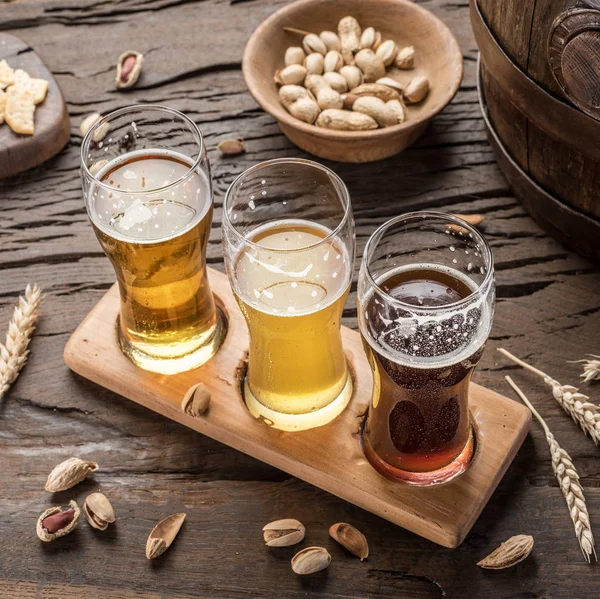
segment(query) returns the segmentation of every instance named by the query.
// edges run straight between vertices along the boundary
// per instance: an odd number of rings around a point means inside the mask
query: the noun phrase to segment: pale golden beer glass
[[[201,134],[195,124],[182,113],[160,106],[130,106],[109,114],[92,127],[83,140],[81,154],[83,188],[88,214],[100,243],[115,269],[119,286],[121,305],[118,331],[121,348],[134,363],[144,369],[165,374],[172,374],[198,367],[214,355],[224,337],[226,326],[224,318],[216,305],[208,283],[206,268],[206,250],[212,222],[213,198],[209,166]]]
[[[344,183],[330,170],[314,162],[296,159],[280,159],[265,162],[248,169],[233,182],[226,195],[223,212],[223,237],[225,261],[233,290],[247,323],[250,335],[249,363],[244,385],[244,398],[251,413],[269,425],[284,430],[302,430],[326,424],[342,411],[350,399],[352,386],[341,340],[341,316],[350,287],[355,247],[354,225],[349,195]]]

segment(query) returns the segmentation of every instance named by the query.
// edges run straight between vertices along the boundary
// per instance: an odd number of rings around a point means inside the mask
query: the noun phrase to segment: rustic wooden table
[[[547,445],[537,424],[463,546],[452,551],[437,546],[296,479],[137,406],[72,374],[63,363],[62,351],[72,331],[113,283],[113,271],[94,237],[81,197],[78,169],[81,119],[92,111],[104,113],[134,102],[158,102],[186,111],[200,126],[208,144],[216,195],[215,221],[207,261],[223,270],[219,222],[224,190],[239,172],[265,158],[305,155],[286,140],[272,119],[257,107],[245,89],[239,65],[245,42],[259,22],[286,2],[279,0],[112,0],[22,0],[1,5],[0,28],[20,36],[42,56],[62,87],[72,117],[73,135],[68,148],[41,167],[0,184],[0,323],[8,323],[15,300],[27,283],[39,283],[47,293],[29,364],[0,407],[0,598],[181,599],[195,597],[374,597],[580,598],[597,596],[598,568],[583,561],[563,498],[552,472]],[[346,182],[352,195],[360,250],[376,226],[400,212],[424,208],[486,214],[482,229],[495,251],[498,303],[493,333],[475,380],[510,396],[502,376],[509,371],[536,404],[580,471],[592,519],[600,536],[600,452],[567,418],[538,379],[509,365],[494,349],[502,345],[565,382],[576,383],[581,366],[566,362],[599,350],[600,278],[598,268],[548,238],[518,205],[496,165],[485,137],[475,84],[476,47],[471,33],[467,2],[422,1],[454,31],[465,55],[465,77],[459,93],[416,146],[395,158],[365,166],[329,164]],[[49,470],[71,455],[97,460],[103,469],[92,479],[54,498],[59,503],[100,488],[112,498],[117,514],[117,524],[98,534],[84,523],[71,535],[50,545],[41,544],[34,531],[37,515],[52,503],[43,486]],[[293,515],[308,525],[311,543],[329,545],[335,562],[326,573],[302,580],[290,572],[289,561],[294,549],[272,551],[262,546],[261,526],[270,520]],[[537,542],[532,556],[512,570],[482,571],[475,563],[508,536],[531,533]],[[156,520],[178,510],[190,515],[176,543],[163,558],[151,563],[144,558],[145,539]],[[356,524],[369,538],[372,555],[363,564],[327,541],[327,526],[340,519]],[[128,48],[146,53],[144,77],[129,93],[116,92],[113,85],[115,57]],[[237,157],[218,157],[215,147],[220,140],[240,136],[246,139],[247,154]],[[356,327],[354,293],[346,305],[345,324]],[[600,386],[585,386],[591,395],[600,400]]]

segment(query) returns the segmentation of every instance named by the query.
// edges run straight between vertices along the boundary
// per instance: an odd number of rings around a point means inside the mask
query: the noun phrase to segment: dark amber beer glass
[[[434,212],[420,212],[397,217],[380,227],[368,241],[363,257],[359,279],[359,323],[366,353],[373,371],[374,383],[373,395],[362,436],[366,457],[379,472],[389,478],[415,485],[431,485],[449,481],[466,470],[473,454],[474,440],[468,409],[469,383],[474,369],[481,356],[491,327],[494,307],[494,277],[491,251],[485,239],[472,227],[456,217]]]
[[[121,299],[119,338],[124,353],[141,368],[165,374],[172,374],[197,367],[210,358],[220,345],[225,331],[224,319],[217,308],[208,283],[206,268],[206,248],[211,228],[213,201],[209,167],[201,135],[195,124],[183,114],[161,106],[133,106],[110,113],[89,131],[82,144],[82,173],[84,193],[89,216],[96,234],[116,273]]]
[[[272,426],[283,430],[296,431],[323,425],[335,418],[346,407],[351,395],[352,385],[341,341],[341,316],[351,283],[354,252],[354,226],[348,193],[342,181],[330,170],[307,160],[281,159],[261,163],[240,175],[228,190],[224,204],[223,237],[225,260],[233,291],[246,320],[250,335],[249,364],[244,386],[244,397],[251,414]]]

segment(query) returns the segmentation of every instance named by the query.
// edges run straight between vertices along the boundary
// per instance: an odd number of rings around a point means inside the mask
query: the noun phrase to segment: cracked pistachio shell
[[[309,547],[300,551],[292,558],[291,563],[292,568],[295,573],[301,575],[307,575],[318,572],[327,568],[331,562],[331,556],[325,548],[321,547]]]
[[[99,467],[97,463],[83,460],[74,457],[66,460],[55,467],[49,475],[45,485],[45,490],[49,492],[59,492],[70,488],[82,481],[87,477],[88,473],[97,471]]]
[[[85,500],[83,507],[84,513],[89,524],[94,528],[105,531],[109,524],[115,521],[114,511],[108,499],[101,493],[97,492],[89,495]]]
[[[147,559],[153,559],[159,556],[163,553],[170,547],[177,535],[186,517],[186,513],[176,513],[164,519],[157,524],[151,532],[147,540],[146,549],[146,555]]]
[[[269,523],[263,527],[263,535],[266,545],[272,547],[282,547],[294,545],[302,541],[305,536],[305,528],[302,523],[295,519],[282,519]]]
[[[342,522],[334,524],[330,527],[329,532],[330,536],[354,555],[360,558],[361,561],[367,558],[369,554],[369,550],[367,541],[364,535],[354,527],[347,523]]]

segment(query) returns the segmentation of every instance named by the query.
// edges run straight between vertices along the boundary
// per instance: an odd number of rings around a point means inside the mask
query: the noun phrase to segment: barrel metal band
[[[473,31],[486,69],[503,90],[515,108],[519,110],[530,121],[551,137],[575,148],[588,156],[600,161],[600,122],[590,117],[579,110],[570,106],[547,92],[539,85],[525,74],[508,56],[502,49],[487,25],[480,10],[477,0],[469,0]]]

